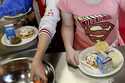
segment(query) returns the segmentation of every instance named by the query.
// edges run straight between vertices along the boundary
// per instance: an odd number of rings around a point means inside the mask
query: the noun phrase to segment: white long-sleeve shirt
[[[56,27],[57,23],[60,19],[59,11],[57,7],[57,4],[58,0],[47,0],[45,1],[46,7],[46,8],[44,16],[40,19],[42,20],[38,20],[39,19],[38,15],[37,17],[38,24],[40,21],[39,28],[39,35],[41,32],[47,34],[48,36],[48,37],[52,38],[54,35],[56,31]]]

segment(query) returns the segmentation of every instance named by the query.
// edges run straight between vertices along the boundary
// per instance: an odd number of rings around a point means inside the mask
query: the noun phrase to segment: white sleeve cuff
[[[39,29],[39,35],[42,33],[46,34],[50,39],[52,38],[54,34],[50,32],[50,31],[45,28],[41,28],[43,29]]]

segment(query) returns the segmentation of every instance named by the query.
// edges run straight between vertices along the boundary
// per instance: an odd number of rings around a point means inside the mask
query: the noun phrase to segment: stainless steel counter
[[[72,74],[71,72],[69,76],[67,73],[67,69],[64,67],[67,67],[72,71],[75,72],[77,72],[76,69],[75,69],[68,67],[66,62],[65,57],[65,52],[60,52],[62,53],[52,53],[46,54],[44,59],[50,62],[54,67],[56,71],[56,83],[69,83],[68,81],[69,79],[68,78],[70,77],[71,73],[73,76],[73,72]],[[24,57],[33,57],[36,50],[37,49],[31,49],[33,50],[28,50],[20,52],[15,54],[9,55],[8,59],[9,58],[13,58]],[[125,63],[124,65],[120,72],[117,74],[113,76],[114,80],[113,83],[125,83]],[[123,53],[125,59],[125,46],[117,48]],[[85,80],[82,80],[82,83],[90,83]],[[72,83],[74,82],[75,83],[80,83],[77,81],[75,82],[74,79],[70,79],[72,81],[74,81]],[[75,74],[75,77],[79,78],[79,75],[77,74]],[[63,75],[65,78],[62,80]],[[66,72],[63,71],[66,69]],[[100,83],[102,82],[97,82]]]

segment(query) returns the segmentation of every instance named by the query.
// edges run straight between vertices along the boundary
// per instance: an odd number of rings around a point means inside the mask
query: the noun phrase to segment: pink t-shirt
[[[62,11],[70,13],[73,15],[75,21],[76,27],[74,41],[74,48],[79,49],[87,48],[87,47],[91,46],[96,42],[99,40],[106,41],[111,45],[122,45],[124,44],[121,37],[120,36],[118,28],[119,28],[119,24],[118,17],[119,7],[121,7],[124,11],[125,9],[125,0],[103,0],[99,3],[95,5],[96,4],[91,4],[87,3],[87,0],[60,0],[58,4],[59,7]]]

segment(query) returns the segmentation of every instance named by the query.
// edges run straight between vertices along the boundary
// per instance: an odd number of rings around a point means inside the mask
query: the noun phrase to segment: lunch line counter
[[[56,83],[64,83],[61,81],[66,80],[67,80],[69,79],[65,78],[66,77],[70,76],[68,74],[63,74],[67,71],[65,71],[66,69],[66,67],[68,67],[72,70],[71,71],[75,72],[73,73],[76,74],[75,79],[72,79],[73,80],[71,81],[76,81],[76,79],[79,79],[79,76],[77,76],[77,71],[75,71],[75,69],[71,67],[70,67],[65,63],[67,63],[65,57],[65,52],[60,52],[56,53],[47,53],[44,58],[45,60],[49,62],[54,66],[56,74],[55,77]],[[36,49],[30,49],[28,50],[27,50],[20,52],[12,54],[8,56],[8,59],[11,58],[27,57],[33,57],[34,53],[35,55]],[[114,79],[113,83],[124,83],[125,81],[125,63],[123,67],[120,71],[120,72],[113,76],[112,77],[114,78],[113,81]],[[122,53],[124,57],[125,60],[125,46],[120,46],[122,47],[118,47],[118,48]],[[84,80],[85,79],[81,79],[82,82],[83,80],[83,83],[84,83]],[[1,58],[3,57],[1,56],[0,56]],[[66,76],[64,78],[64,75]],[[1,60],[3,60],[2,58]],[[70,78],[69,81],[70,80],[71,80]]]
[[[33,57],[36,51],[35,46],[36,48],[36,45],[37,39],[36,39],[29,43],[28,44],[16,47],[9,47],[5,46],[1,43],[1,39],[3,35],[3,28],[0,28],[0,61],[6,59],[6,58],[10,58],[15,57],[13,58],[24,57]],[[45,60],[49,61],[54,67],[55,68],[56,76],[56,82],[59,83],[63,83],[61,82],[62,80],[62,76],[64,75],[63,72],[66,66],[67,67],[68,67],[67,64],[63,64],[66,63],[65,56],[65,52],[56,52],[54,53],[47,53],[45,57]],[[124,83],[125,81],[125,63],[122,69],[118,74],[113,76],[114,78],[114,79],[113,83]],[[120,46],[122,47],[117,48],[123,53],[125,59],[125,46]],[[67,80],[69,79],[63,78],[63,80]],[[71,66],[71,69],[73,69],[73,72],[74,70]],[[83,79],[80,80],[83,81]],[[66,75],[68,76],[67,73]],[[77,80],[77,77],[76,78]]]

